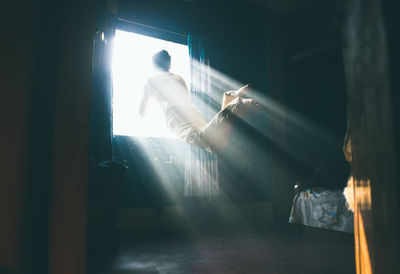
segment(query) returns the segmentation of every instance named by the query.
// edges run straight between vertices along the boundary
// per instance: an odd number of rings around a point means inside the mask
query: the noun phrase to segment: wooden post
[[[344,51],[344,61],[347,85],[348,103],[348,124],[352,147],[352,175],[354,179],[354,188],[355,210],[354,214],[355,226],[355,245],[357,274],[372,273],[380,274],[399,273],[399,236],[398,193],[395,147],[397,141],[394,134],[395,128],[392,99],[395,93],[391,85],[388,61],[387,28],[384,23],[383,1],[377,0],[347,0],[345,8],[345,24],[343,34],[345,44]]]
[[[95,30],[95,6],[91,0],[83,1],[69,0],[59,4],[62,11],[63,21],[60,27],[60,43],[58,68],[58,82],[56,103],[53,164],[53,171],[51,183],[50,202],[50,213],[49,274],[86,274],[86,241],[87,205],[89,122],[91,85],[92,79],[92,57],[93,41]]]

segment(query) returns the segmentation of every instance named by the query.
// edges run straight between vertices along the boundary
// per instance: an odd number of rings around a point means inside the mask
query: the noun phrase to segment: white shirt
[[[180,135],[180,131],[185,130],[189,127],[196,129],[199,129],[206,125],[206,122],[198,110],[193,104],[190,99],[190,95],[185,82],[182,77],[167,71],[163,71],[154,75],[148,79],[145,85],[145,95],[155,98],[166,116],[168,126],[176,133]]]

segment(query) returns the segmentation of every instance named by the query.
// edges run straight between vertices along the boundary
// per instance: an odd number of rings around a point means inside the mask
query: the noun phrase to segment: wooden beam
[[[387,28],[384,23],[385,16],[382,9],[383,0],[350,0],[346,2],[345,16],[346,22],[344,30],[344,59],[348,99],[348,122],[352,148],[352,175],[354,179],[355,219],[356,266],[358,274],[374,273],[379,274],[399,273],[399,221],[398,206],[399,200],[398,181],[396,169],[396,146],[399,145],[394,133],[395,126],[394,122],[392,98],[397,95],[391,84],[388,62]]]

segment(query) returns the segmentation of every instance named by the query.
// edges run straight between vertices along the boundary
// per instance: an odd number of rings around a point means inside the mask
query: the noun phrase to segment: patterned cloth
[[[301,192],[294,198],[291,212],[289,220],[289,223],[294,223],[301,224],[313,227],[353,233],[353,213],[347,209],[345,202],[345,198],[341,190],[314,189],[308,190]]]

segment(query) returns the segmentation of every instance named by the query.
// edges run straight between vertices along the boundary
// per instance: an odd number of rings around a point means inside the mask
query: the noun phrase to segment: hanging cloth
[[[217,155],[200,148],[193,146],[188,146],[185,164],[184,197],[210,197],[219,195],[218,174],[218,164]],[[209,120],[216,114],[210,106],[212,105],[211,99],[211,82],[209,62],[206,56],[202,38],[188,34],[188,43],[191,68],[191,77],[190,92],[192,102],[206,119]]]
[[[112,90],[111,61],[112,43],[114,38],[115,32],[114,16],[107,14],[106,13],[103,25],[98,27],[100,29],[95,33],[94,40],[94,49],[92,69],[93,76],[92,81],[91,109],[90,134],[90,161],[93,163],[98,163],[112,159],[112,139],[113,135],[112,130]]]

